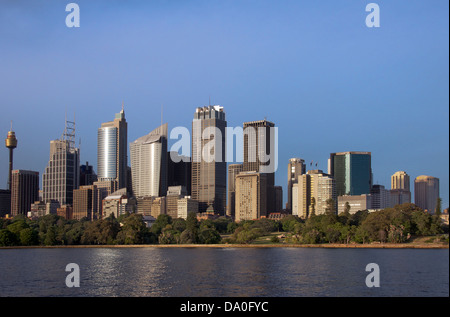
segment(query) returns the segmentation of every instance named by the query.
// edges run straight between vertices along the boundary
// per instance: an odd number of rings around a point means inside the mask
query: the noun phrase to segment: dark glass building
[[[335,178],[336,186],[337,196],[348,195],[356,195],[369,194],[372,186],[371,152],[341,152],[339,153],[331,153],[329,161],[329,174]]]

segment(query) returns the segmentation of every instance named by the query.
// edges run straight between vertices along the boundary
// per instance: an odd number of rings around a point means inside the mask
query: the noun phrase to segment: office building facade
[[[241,172],[236,176],[235,185],[235,221],[238,222],[244,220],[250,220],[259,219],[262,217],[267,217],[268,213],[267,206],[267,182],[268,176],[266,173],[250,172]]]
[[[59,140],[52,140],[50,143],[50,158],[47,166],[43,174],[43,201],[48,202],[54,200],[58,201],[61,206],[67,204],[71,205],[73,202],[73,191],[79,187],[80,165],[80,150],[74,146],[73,138],[74,136],[74,130],[70,138],[63,137]],[[66,123],[66,131],[67,129],[67,121]]]
[[[168,125],[164,124],[151,132],[147,135],[136,140],[130,144],[131,172],[133,183],[133,192],[136,197],[151,196],[158,197],[166,195],[167,189],[168,157],[167,147],[168,129]]]
[[[372,186],[372,179],[371,156],[371,152],[351,152],[331,153],[328,163],[328,174],[334,178],[336,183],[337,196],[348,195],[353,195],[370,194],[370,190]]]
[[[242,173],[243,165],[241,164],[230,164],[228,167],[228,186],[227,215],[233,218],[234,220],[235,216],[235,193],[236,189],[235,185],[236,177],[241,171]]]
[[[266,212],[275,212],[276,208],[275,177],[275,169],[271,169],[276,166],[277,155],[276,150],[275,123],[265,120],[259,120],[261,121],[244,122],[243,126],[244,132],[244,153],[243,172],[256,172],[266,174],[266,182],[265,180],[267,203]]]
[[[197,107],[192,124],[192,160],[191,197],[199,203],[199,212],[205,212],[209,209],[213,209],[216,214],[224,215],[226,211],[226,191],[227,165],[225,159],[225,130],[227,123],[223,107],[216,105],[215,106]]]
[[[414,195],[415,203],[417,206],[430,213],[434,213],[436,211],[437,201],[439,197],[439,179],[435,177],[425,175],[421,175],[416,178],[414,182]]]
[[[20,170],[13,170],[11,176],[11,215],[14,216],[21,214],[26,216],[31,209],[31,205],[36,201],[39,200],[39,172],[34,171]]]
[[[292,195],[293,185],[297,183],[298,181],[298,177],[306,173],[306,167],[305,162],[303,159],[299,158],[291,158],[289,161],[288,165],[288,169],[287,173],[288,177],[287,190],[287,205],[286,207],[289,212],[292,212]]]
[[[117,188],[127,188],[127,124],[123,107],[121,111],[115,115],[115,119],[113,121],[102,123],[100,128],[98,130],[97,143],[97,175],[98,181],[112,181],[117,182]]]
[[[398,171],[391,176],[391,183],[390,198],[391,200],[390,205],[393,206],[400,204],[407,203],[411,203],[410,179],[410,176],[406,172],[402,171]]]

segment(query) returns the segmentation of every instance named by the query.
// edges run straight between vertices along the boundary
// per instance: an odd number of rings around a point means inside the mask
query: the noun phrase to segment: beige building
[[[241,172],[243,168],[243,164],[230,164],[228,167],[228,192],[227,211],[227,215],[233,218],[234,220],[235,214],[235,179],[237,175]]]
[[[439,197],[439,179],[431,176],[422,175],[415,178],[414,191],[415,203],[417,206],[430,213],[434,213],[436,209],[437,204],[437,200]]]
[[[136,207],[136,203],[135,199],[127,197],[127,193],[126,188],[117,191],[106,197],[103,201],[103,219],[109,217],[112,213],[117,219],[121,215],[127,213],[131,213],[135,212]]]
[[[184,196],[186,197],[180,198],[178,199],[177,204],[178,211],[177,212],[177,217],[180,218],[187,219],[187,217],[188,213],[195,212],[193,213],[198,213],[198,202],[194,200],[189,196]]]
[[[166,199],[166,213],[174,219],[178,217],[178,201],[181,197],[185,197],[187,194],[186,188],[183,186],[170,186],[168,189]]]
[[[299,175],[297,183],[293,185],[292,200],[292,214],[300,217],[306,219],[314,213],[316,215],[323,214],[327,211],[328,205],[327,200],[332,199],[336,204],[336,188],[334,179],[320,170],[311,170],[305,174]]]
[[[81,186],[78,190],[74,190],[73,213],[73,218],[79,220],[86,217],[90,220],[94,220],[101,219],[102,215],[102,200],[107,197],[108,190],[104,188],[99,188],[95,185],[89,185],[85,186]]]
[[[401,189],[410,191],[410,177],[406,172],[402,171],[398,171],[392,175],[391,178],[391,189]]]
[[[345,207],[347,202],[348,202],[350,206],[350,211],[349,209],[350,214],[353,214],[357,212],[357,211],[368,210],[372,208],[372,195],[368,194],[364,194],[360,195],[348,195],[338,196],[338,212],[339,214],[345,211]]]
[[[288,173],[287,196],[287,206],[288,211],[292,211],[293,209],[292,202],[293,204],[292,195],[293,189],[293,185],[297,183],[298,181],[298,177],[301,175],[306,173],[306,169],[305,162],[303,159],[297,158],[292,158],[289,160],[288,167]]]
[[[236,176],[235,216],[235,221],[238,222],[244,220],[248,220],[259,219],[267,216],[267,174],[252,172],[242,172]]]
[[[410,179],[410,176],[406,172],[402,171],[398,171],[392,175],[391,178],[390,202],[390,205],[393,206],[405,203],[411,203]]]
[[[153,216],[156,220],[160,214],[166,214],[166,197],[155,197],[152,202],[151,211],[151,216]]]

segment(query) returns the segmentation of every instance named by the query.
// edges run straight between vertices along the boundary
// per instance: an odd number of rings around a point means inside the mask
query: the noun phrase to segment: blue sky
[[[243,122],[267,118],[279,127],[279,167],[275,181],[286,191],[288,159],[296,156],[316,163],[326,172],[329,153],[345,151],[371,151],[374,182],[390,188],[390,175],[404,169],[413,179],[421,174],[439,177],[444,209],[449,203],[449,41],[449,1],[401,0],[376,1],[380,8],[380,28],[368,28],[365,24],[367,1],[347,0],[313,1],[286,0],[122,1],[74,1],[80,6],[80,28],[67,28],[65,24],[67,1],[6,1],[0,2],[0,86],[1,106],[0,127],[5,138],[12,119],[19,143],[15,153],[14,168],[37,170],[42,175],[49,158],[49,141],[61,137],[66,111],[70,120],[75,115],[77,140],[81,138],[81,160],[96,166],[97,127],[103,122],[112,120],[124,101],[130,142],[150,132],[160,124],[160,108],[164,107],[163,117],[170,127],[184,126],[190,129],[195,108],[210,103],[223,105],[229,126],[242,126]],[[8,153],[5,146],[0,153],[0,189],[7,184]]]

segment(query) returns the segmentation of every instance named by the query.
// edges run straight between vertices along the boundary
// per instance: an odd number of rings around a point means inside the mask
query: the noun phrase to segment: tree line
[[[198,221],[195,213],[190,213],[186,220],[181,218],[173,218],[168,215],[160,215],[151,227],[147,227],[141,214],[126,214],[116,218],[113,215],[105,219],[90,221],[86,219],[78,220],[67,220],[62,217],[50,214],[33,220],[21,215],[8,219],[0,219],[0,246],[24,246],[83,245],[120,245],[143,244],[208,244],[227,243],[248,244],[263,236],[272,235],[271,242],[275,243],[280,241],[276,233],[281,232],[285,233],[285,241],[290,243],[307,244],[332,243],[369,243],[376,242],[403,243],[416,236],[431,236],[448,232],[448,227],[442,224],[438,215],[430,215],[413,204],[404,204],[374,212],[362,211],[351,214],[347,211],[337,215],[332,211],[319,215],[313,215],[306,220],[290,215],[278,221],[265,218],[258,220],[235,222],[226,217]]]

